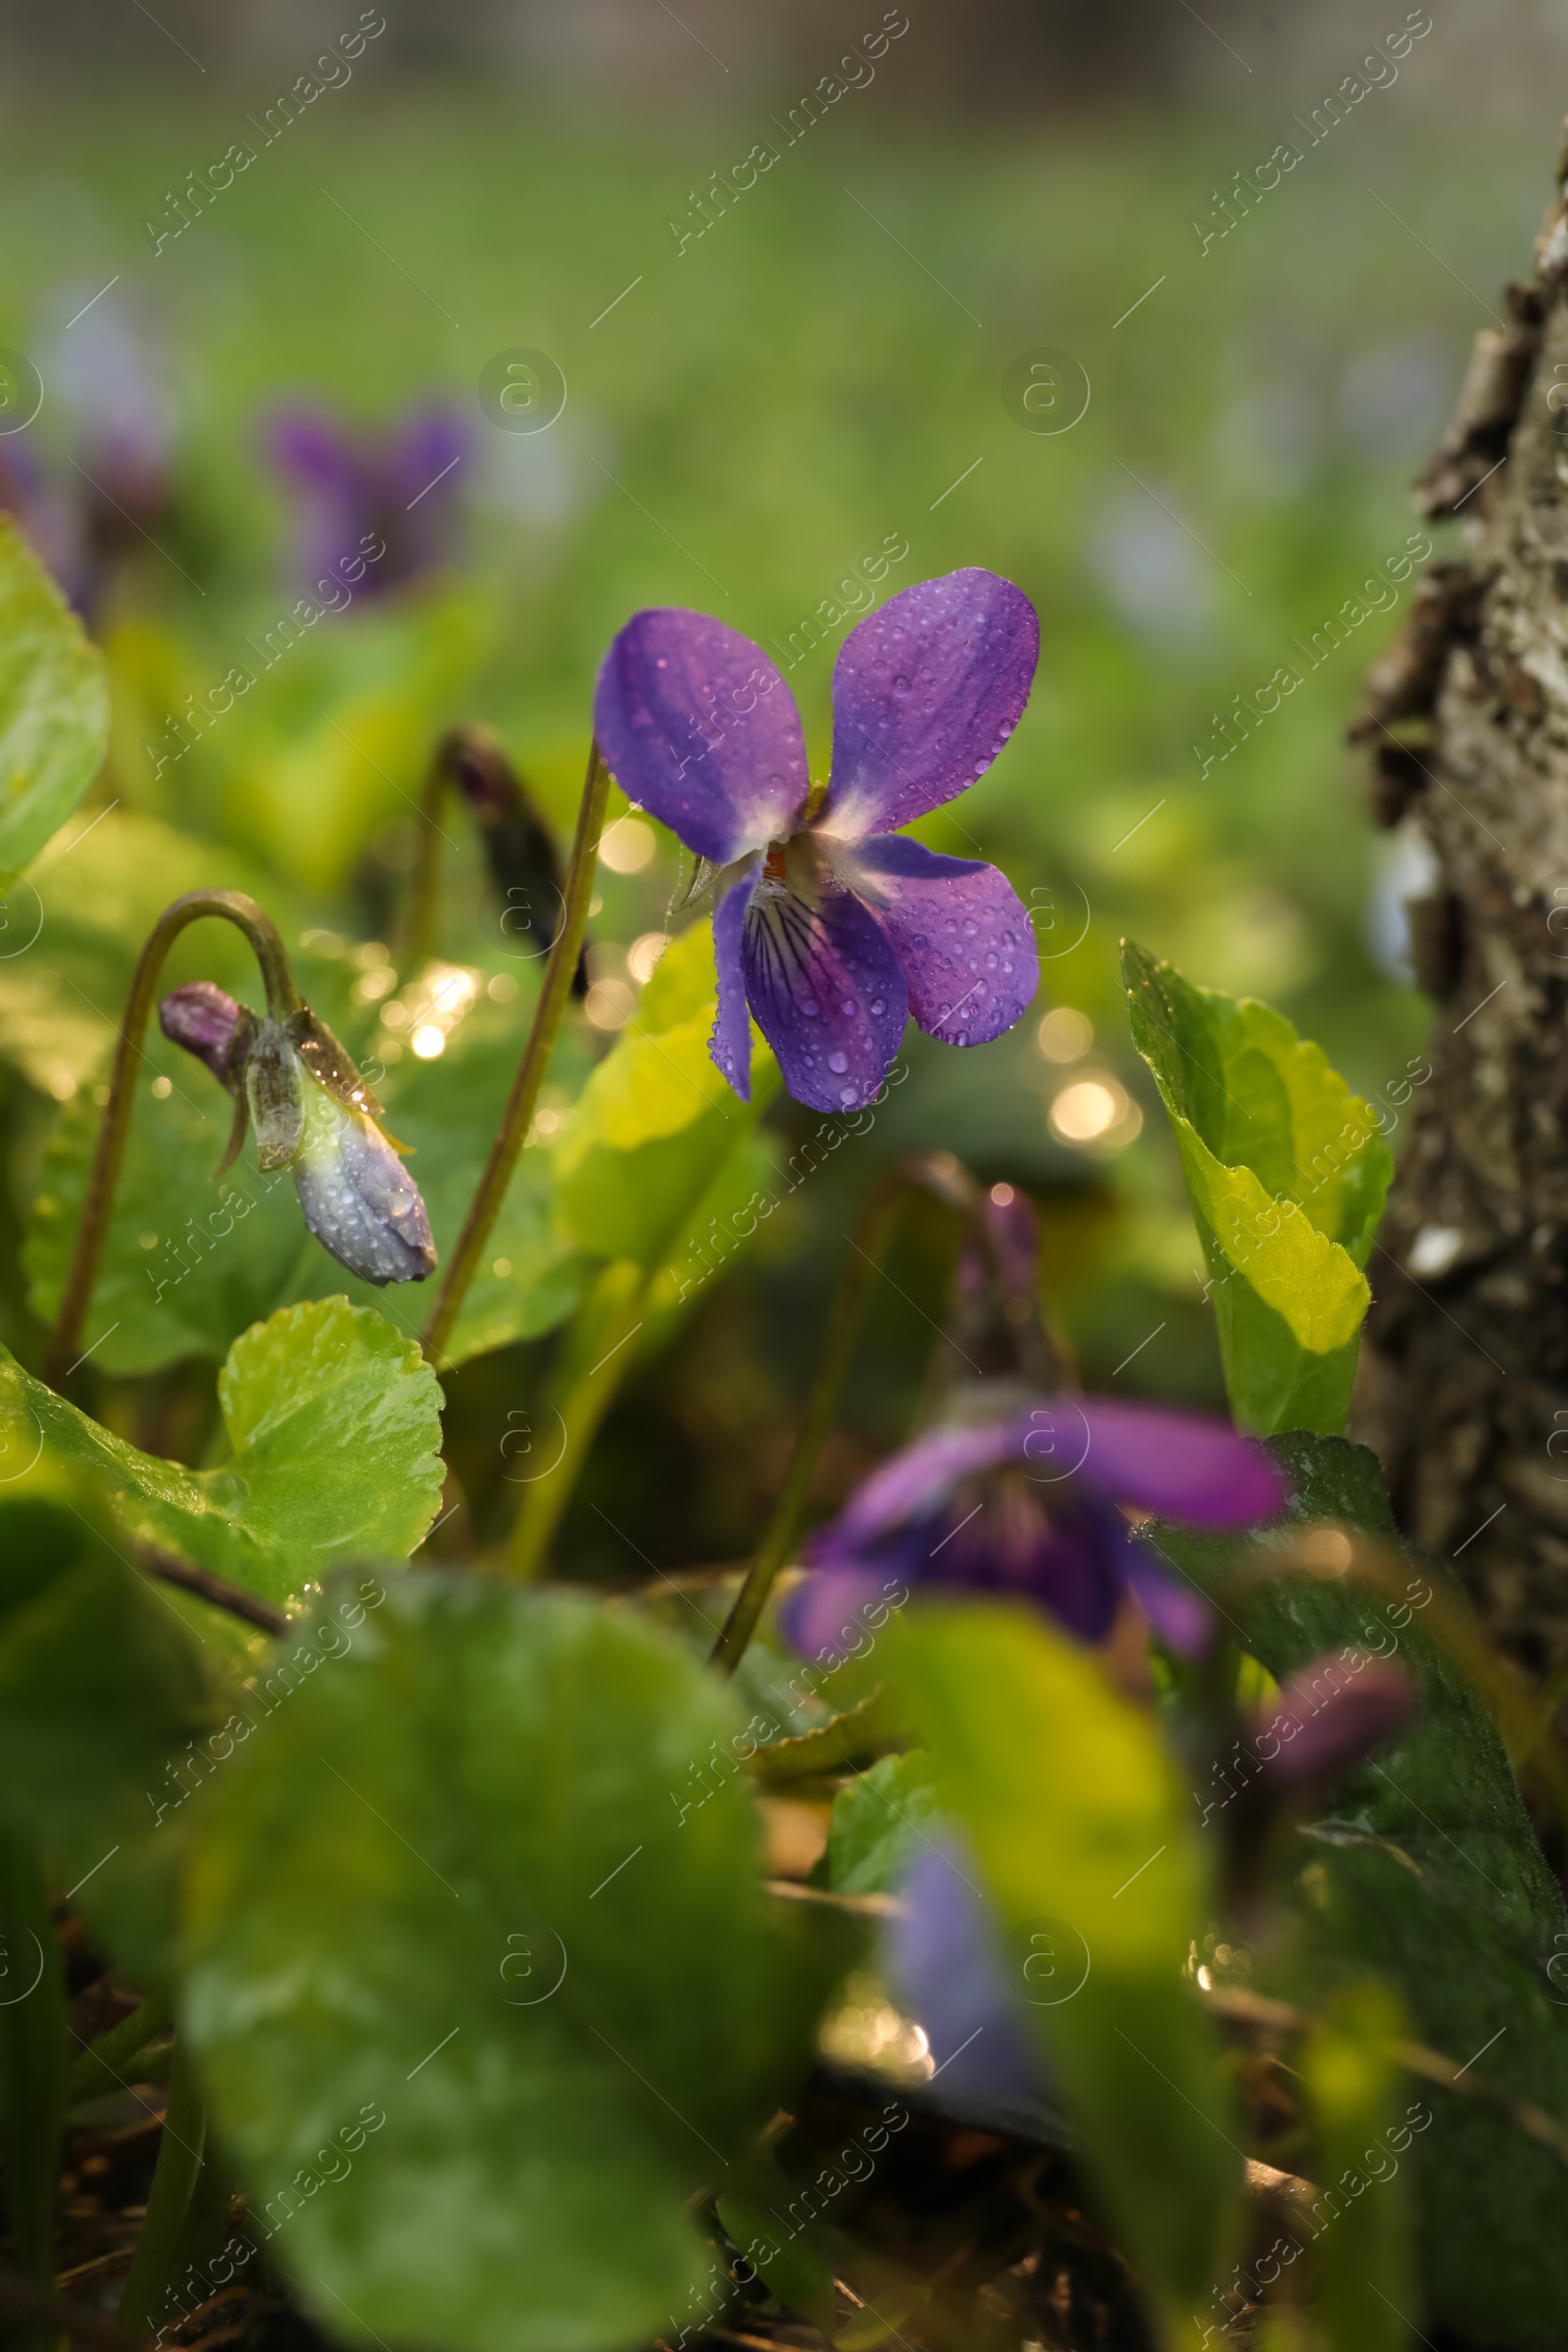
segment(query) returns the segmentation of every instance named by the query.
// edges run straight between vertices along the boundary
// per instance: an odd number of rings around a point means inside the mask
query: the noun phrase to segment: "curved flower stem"
[[[143,948],[132,978],[110,1081],[110,1088],[73,1258],[43,1364],[43,1379],[58,1391],[74,1365],[106,1240],[134,1100],[135,1071],[164,962],[176,936],[192,922],[209,915],[227,919],[244,933],[261,967],[270,1016],[280,1020],[303,1006],[280,935],[260,905],[244,893],[203,889],[182,895],[164,909]]]
[[[797,1439],[773,1511],[727,1620],[710,1655],[710,1663],[726,1677],[733,1674],[750,1641],[772,1587],[793,1546],[816,1463],[830,1429],[858,1333],[869,1283],[889,1243],[896,1218],[910,1189],[928,1189],[956,1208],[968,1206],[960,1185],[969,1181],[949,1154],[930,1154],[906,1159],[883,1177],[872,1194],[850,1241]]]
[[[172,2065],[164,2130],[142,2227],[120,2308],[120,2325],[134,2333],[158,2334],[161,2301],[170,2284],[182,2230],[202,2168],[207,2129],[206,2105],[184,2043],[176,2041]]]
[[[531,1124],[540,1092],[575,972],[587,917],[611,777],[595,741],[592,746],[566,880],[563,921],[547,961],[543,985],[507,1108],[420,1342],[427,1357],[437,1358],[450,1335],[485,1249]]]

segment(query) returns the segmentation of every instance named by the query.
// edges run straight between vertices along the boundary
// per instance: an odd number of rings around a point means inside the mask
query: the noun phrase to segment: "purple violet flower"
[[[936,1841],[928,1840],[902,1886],[903,1911],[889,1926],[885,1947],[891,1990],[924,2030],[935,2069],[947,2097],[962,2106],[1016,2114],[1031,2096],[1044,2095],[1049,2078],[1045,2059],[1024,2015],[1021,1984],[1010,1983],[1004,1951],[976,1882],[980,1874],[965,1845],[951,1832]]]
[[[807,1545],[804,1564],[817,1572],[788,1596],[783,1618],[791,1639],[808,1656],[839,1649],[857,1609],[881,1593],[891,1572],[910,1586],[933,1583],[1032,1598],[1081,1640],[1094,1643],[1106,1636],[1124,1592],[1138,1599],[1159,1638],[1186,1654],[1203,1649],[1212,1624],[1209,1603],[1132,1531],[1117,1504],[1213,1529],[1245,1526],[1276,1515],[1287,1497],[1286,1480],[1260,1446],[1214,1419],[1151,1404],[1059,1394],[986,1424],[938,1424],[880,1466]]]
[[[929,1035],[960,1047],[991,1042],[1019,1019],[1038,987],[1038,958],[1025,908],[1001,871],[983,862],[939,855],[893,831],[965,790],[998,756],[1025,707],[1038,660],[1039,622],[1027,598],[1004,578],[971,567],[905,589],[852,630],[835,662],[832,773],[825,788],[811,785],[799,712],[779,671],[760,647],[713,617],[672,607],[638,612],[614,638],[600,672],[594,705],[597,740],[619,786],[717,872],[714,883],[718,1009],[710,1052],[738,1096],[750,1099],[750,1010],[773,1050],[792,1097],[822,1111],[857,1109],[877,1095],[910,1014]]]
[[[358,594],[374,596],[446,562],[452,550],[459,463],[469,447],[467,430],[452,408],[435,404],[412,411],[383,433],[349,427],[321,410],[299,407],[274,416],[266,435],[269,456],[298,493],[296,560],[301,577],[311,587],[352,558],[368,564],[356,577]]]

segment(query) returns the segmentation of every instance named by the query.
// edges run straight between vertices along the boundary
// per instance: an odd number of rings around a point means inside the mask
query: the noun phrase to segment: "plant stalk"
[[[710,1664],[726,1677],[733,1674],[751,1639],[773,1585],[794,1544],[820,1451],[830,1430],[858,1331],[868,1286],[889,1242],[896,1217],[910,1187],[931,1180],[924,1161],[904,1163],[884,1176],[872,1194],[854,1232],[829,1311],[828,1322],[799,1432],[773,1511],[729,1615],[711,1653]]]
[[[636,1355],[631,1344],[642,1327],[651,1279],[640,1264],[626,1259],[612,1261],[602,1270],[574,1318],[543,1402],[552,1418],[540,1437],[540,1453],[547,1459],[558,1443],[554,1423],[559,1418],[561,1456],[551,1467],[527,1483],[504,1557],[508,1574],[525,1582],[541,1574],[549,1546],[605,1415]]]
[[[74,2106],[125,2087],[124,2069],[152,2043],[167,2033],[172,2021],[172,2007],[163,1997],[156,1994],[79,2052],[72,2065],[68,2081],[68,2097]]]
[[[202,2167],[207,2131],[207,2110],[185,2043],[176,2041],[172,2067],[163,2135],[144,2219],[119,2312],[120,2327],[131,2332],[156,2336],[171,2315],[158,2310],[170,2287],[185,2220]]]
[[[450,753],[452,738],[449,733],[435,746],[417,811],[417,851],[404,924],[399,960],[408,974],[417,974],[429,958],[433,944],[439,893],[441,830],[438,819],[451,773]]]
[[[564,920],[547,960],[544,982],[506,1110],[420,1342],[427,1357],[438,1359],[455,1324],[467,1290],[482,1257],[529,1130],[575,971],[587,917],[611,777],[595,741],[592,746],[564,891]]]
[[[261,967],[270,1016],[280,1020],[303,1005],[280,935],[263,908],[244,893],[205,890],[184,894],[164,909],[145,943],[133,975],[110,1080],[110,1094],[100,1130],[75,1248],[43,1364],[43,1380],[58,1391],[78,1360],[80,1339],[107,1238],[134,1100],[136,1067],[165,959],[175,938],[191,923],[207,915],[227,919],[244,933]]]
[[[0,2152],[4,2165],[8,2233],[15,2264],[34,2286],[49,2290],[54,2285],[56,2210],[67,2097],[68,2042],[66,1995],[48,1891],[38,1856],[29,1839],[18,1831],[0,1828]],[[27,2352],[43,2352],[57,2340],[47,2327],[22,2340]]]

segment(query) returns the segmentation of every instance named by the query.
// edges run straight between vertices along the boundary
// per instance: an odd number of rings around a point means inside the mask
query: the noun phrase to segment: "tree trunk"
[[[1534,1673],[1568,1659],[1568,219],[1554,201],[1537,246],[1537,279],[1506,290],[1507,322],[1480,336],[1453,423],[1417,488],[1416,505],[1433,516],[1459,514],[1467,556],[1429,571],[1403,632],[1370,673],[1365,711],[1351,735],[1376,746],[1375,808],[1381,822],[1416,821],[1432,845],[1440,871],[1432,894],[1412,906],[1413,951],[1420,982],[1437,1003],[1429,1060],[1371,1272],[1375,1293],[1357,1399],[1357,1430],[1381,1454],[1401,1523],[1416,1543],[1451,1557],[1502,1643]]]

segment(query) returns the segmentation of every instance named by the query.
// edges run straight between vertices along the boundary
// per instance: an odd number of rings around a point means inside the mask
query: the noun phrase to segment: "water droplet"
[[[998,958],[995,954],[988,954],[986,960],[986,968],[990,970],[995,970],[998,965]]]
[[[845,1014],[853,1016],[858,1009],[854,999],[844,999],[841,1004],[841,1009]]]
[[[880,1017],[886,1010],[885,1000],[879,997],[872,1000],[869,1008],[870,1014],[874,1017]]]
[[[909,690],[910,682],[906,675],[900,673],[893,678],[893,689],[898,692],[906,692]]]
[[[966,936],[973,937],[977,935],[979,925],[971,918],[965,920],[963,928]]]
[[[813,1017],[817,1015],[820,1009],[817,1000],[808,998],[802,1002],[801,1008],[803,1014],[808,1017]]]
[[[849,1064],[848,1057],[842,1051],[836,1051],[828,1056],[828,1067],[836,1074],[841,1075],[848,1071]]]
[[[854,1086],[842,1088],[840,1095],[841,1105],[847,1108],[855,1106],[858,1099],[858,1091]]]

